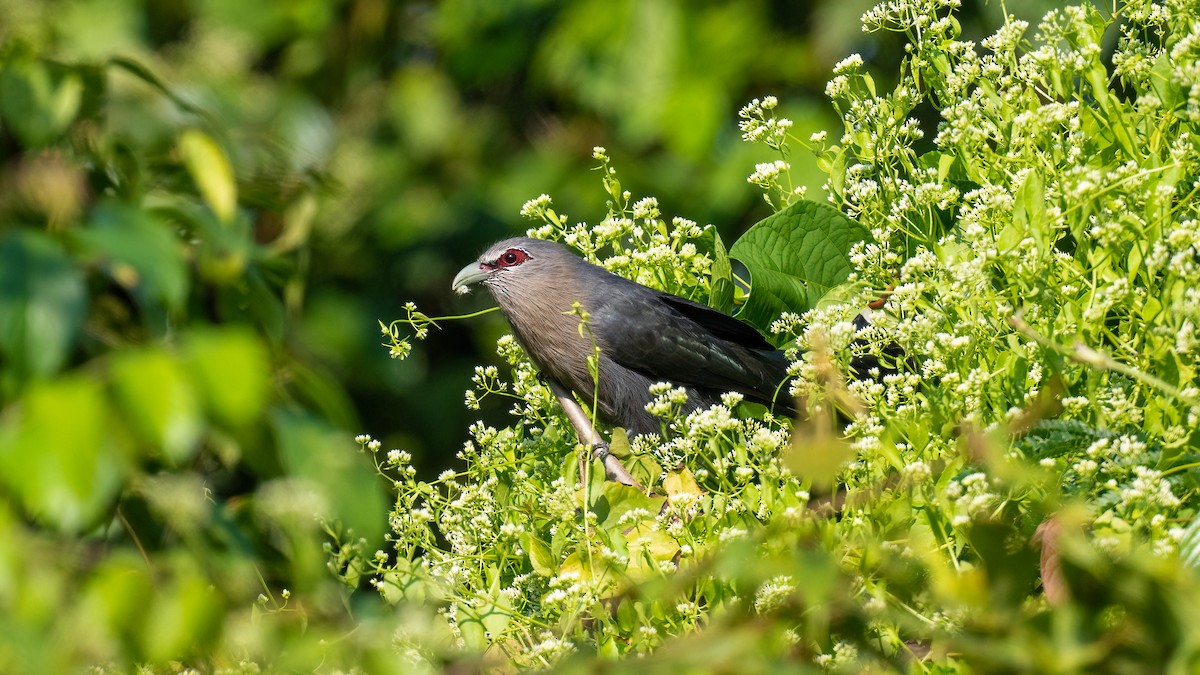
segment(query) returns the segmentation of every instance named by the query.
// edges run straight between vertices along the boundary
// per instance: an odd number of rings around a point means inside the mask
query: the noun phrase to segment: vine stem
[[[1054,341],[1037,332],[1023,320],[1019,312],[1007,318],[1008,323],[1016,330],[1041,345],[1059,353],[1077,362],[1101,370],[1110,370],[1120,373],[1172,396],[1191,406],[1197,406],[1200,402],[1195,398],[1187,395],[1180,389],[1156,376],[1119,361],[1104,353],[1087,345],[1081,339],[1076,339],[1073,345],[1069,347]]]

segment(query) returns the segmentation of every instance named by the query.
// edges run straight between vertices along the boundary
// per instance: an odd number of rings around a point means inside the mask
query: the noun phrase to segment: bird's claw
[[[611,453],[607,444],[603,443],[597,443],[592,446],[592,457],[601,462],[605,470],[605,479],[635,488],[639,491],[643,489],[626,469],[617,457]]]

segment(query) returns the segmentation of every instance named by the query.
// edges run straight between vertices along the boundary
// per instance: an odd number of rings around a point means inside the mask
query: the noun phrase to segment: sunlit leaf
[[[222,222],[232,222],[237,206],[237,187],[231,164],[227,156],[215,140],[203,132],[196,129],[190,129],[182,133],[179,139],[179,149],[189,173],[205,201]]]
[[[808,201],[800,201],[752,226],[730,249],[729,255],[743,262],[751,273],[751,293],[737,316],[764,331],[785,311],[802,313],[814,307],[823,295],[846,280],[852,268],[848,254],[854,244],[870,239],[870,232],[829,205]]]
[[[502,634],[512,620],[513,612],[511,601],[500,590],[498,577],[496,577],[489,590],[487,597],[476,598],[473,602],[458,604],[458,625],[468,646],[473,649],[482,650],[488,643],[496,641]]]
[[[113,363],[113,382],[118,400],[127,413],[134,427],[173,464],[179,464],[187,460],[195,450],[202,430],[201,406],[185,369],[176,358],[156,350],[127,353],[119,356]]]
[[[665,498],[661,496],[649,496],[640,491],[613,481],[606,481],[601,488],[601,493],[593,509],[601,519],[600,526],[607,528],[613,528],[618,526],[623,516],[633,510],[640,509],[646,512],[651,517],[656,516],[661,509]],[[677,480],[672,474],[668,474],[667,480]]]
[[[94,523],[110,505],[119,489],[126,466],[125,457],[109,434],[108,409],[102,389],[96,381],[80,378],[70,378],[32,385],[23,399],[6,410],[0,424],[0,480],[32,516],[51,526],[68,531],[78,531]]]
[[[644,522],[623,534],[627,542],[629,562],[629,574],[636,579],[643,579],[661,574],[660,564],[672,560],[680,551],[680,544],[666,532],[656,528],[652,522]]]
[[[257,338],[244,329],[226,329],[219,331],[198,331],[189,336],[184,352],[193,380],[205,406],[219,421],[234,427],[243,426],[258,418],[266,403],[269,367],[265,350]]]
[[[528,553],[530,558],[530,562],[534,572],[542,576],[552,576],[555,572],[555,562],[548,547],[543,542],[527,533],[522,535],[522,546]]]
[[[667,473],[663,480],[663,488],[667,492],[668,498],[681,494],[688,494],[698,497],[703,494],[692,473],[688,468],[684,467]]]

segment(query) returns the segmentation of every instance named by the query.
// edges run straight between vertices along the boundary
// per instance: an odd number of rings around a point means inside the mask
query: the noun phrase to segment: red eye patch
[[[500,255],[493,264],[498,267],[510,267],[518,265],[526,261],[529,257],[525,251],[517,248],[511,248]]]

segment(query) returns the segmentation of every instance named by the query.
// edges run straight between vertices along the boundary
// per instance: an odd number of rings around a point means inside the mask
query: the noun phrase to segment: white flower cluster
[[[780,175],[785,174],[789,171],[791,167],[789,163],[781,160],[774,160],[776,161],[756,164],[754,172],[747,178],[747,182],[756,185],[765,189],[769,189],[777,183]]]
[[[993,492],[987,475],[981,472],[976,472],[950,482],[945,489],[945,495],[955,510],[953,521],[954,526],[961,526],[967,524],[972,518],[989,516],[994,508],[1003,500],[1000,494]]]
[[[781,606],[796,590],[791,576],[782,575],[774,578],[763,584],[755,594],[754,605],[755,612],[761,613],[768,613]]]
[[[858,657],[858,650],[854,645],[847,642],[839,641],[834,644],[831,653],[818,654],[813,660],[826,670],[835,671],[850,672],[855,668]]]
[[[777,98],[773,96],[768,96],[761,99],[754,99],[739,111],[739,128],[742,132],[743,140],[753,143],[761,143],[778,150],[786,144],[788,133],[793,125],[792,120],[776,117],[774,111],[778,104]]]
[[[587,260],[603,266],[610,271],[643,284],[688,297],[707,298],[713,260],[709,254],[698,249],[695,241],[711,233],[711,226],[701,226],[694,221],[678,216],[666,221],[656,197],[644,197],[635,201],[630,191],[622,189],[605,150],[597,146],[592,155],[600,161],[604,185],[610,196],[608,214],[595,226],[580,222],[569,226],[567,216],[553,211],[551,198],[545,194],[530,200],[521,209],[521,215],[541,223],[527,232],[532,237],[560,240],[581,252]]]

